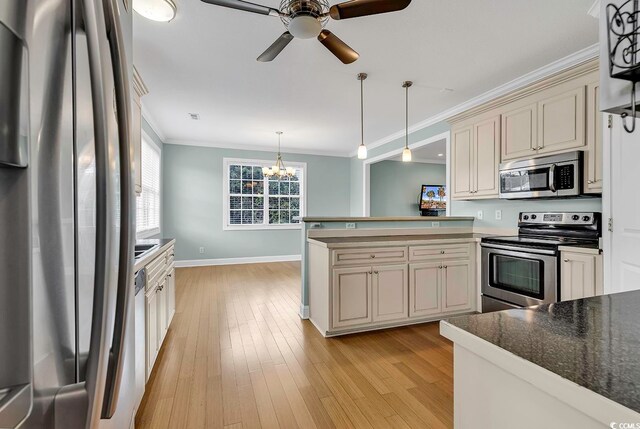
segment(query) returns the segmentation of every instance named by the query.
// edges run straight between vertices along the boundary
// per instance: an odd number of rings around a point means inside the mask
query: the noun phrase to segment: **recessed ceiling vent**
[[[189,113],[190,118],[193,120],[200,120],[200,115],[197,113]]]

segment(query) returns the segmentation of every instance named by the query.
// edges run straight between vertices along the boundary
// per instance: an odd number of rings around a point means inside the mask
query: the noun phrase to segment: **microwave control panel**
[[[564,190],[573,189],[575,186],[575,167],[573,164],[569,164],[556,167],[556,186],[557,190]]]

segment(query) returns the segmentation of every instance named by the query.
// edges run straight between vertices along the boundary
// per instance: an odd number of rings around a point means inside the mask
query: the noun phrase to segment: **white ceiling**
[[[404,129],[404,93],[401,84],[405,79],[416,82],[410,91],[410,124],[414,124],[531,71],[597,42],[597,21],[586,13],[594,0],[414,0],[405,11],[342,21],[330,21],[327,27],[360,53],[360,59],[351,65],[343,65],[316,40],[294,40],[273,63],[259,63],[254,59],[285,30],[279,19],[205,4],[198,0],[177,0],[178,16],[170,23],[151,22],[137,15],[134,19],[134,61],[151,93],[143,98],[144,110],[166,142],[186,142],[217,146],[273,149],[276,142],[275,131],[283,130],[283,148],[292,151],[348,155],[359,145],[359,84],[355,74],[366,71],[370,76],[365,82],[365,140],[371,143]],[[276,7],[280,0],[262,0],[261,4]],[[200,113],[200,121],[190,120],[189,112]],[[443,92],[440,88],[453,88],[454,92]]]
[[[446,164],[446,140],[439,140],[428,144],[412,150],[412,162]],[[402,161],[402,155],[400,154],[387,160],[393,161]]]

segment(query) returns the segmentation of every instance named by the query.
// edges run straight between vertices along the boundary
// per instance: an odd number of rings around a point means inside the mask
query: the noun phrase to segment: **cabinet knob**
[[[570,262],[570,259],[564,259],[565,264],[566,262]]]
[[[437,268],[441,269],[443,268],[443,267],[442,265]]]
[[[444,268],[447,269],[447,266],[445,264]]]
[[[370,270],[368,274],[372,275],[374,273],[371,271]]]
[[[373,273],[377,275],[378,273],[379,275],[379,271],[374,271]]]
[[[534,147],[530,149],[532,150],[530,151],[535,151],[538,149]]]
[[[371,257],[369,258],[373,258],[377,257],[373,254],[369,256]]]
[[[441,252],[441,254],[445,254],[445,250],[441,250],[440,254]]]

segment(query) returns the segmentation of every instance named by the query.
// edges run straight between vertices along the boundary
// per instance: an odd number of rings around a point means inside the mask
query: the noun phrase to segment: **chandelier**
[[[272,178],[274,177],[280,179],[286,177],[291,177],[295,175],[295,169],[292,167],[285,167],[284,162],[283,163],[280,149],[281,145],[281,135],[284,133],[281,131],[277,131],[276,133],[278,136],[278,146],[277,159],[275,164],[271,167],[263,167],[262,170],[264,176],[268,178]]]

